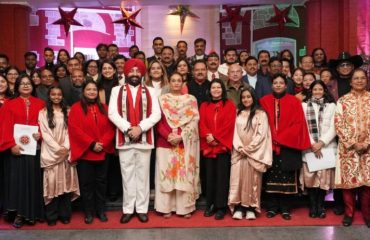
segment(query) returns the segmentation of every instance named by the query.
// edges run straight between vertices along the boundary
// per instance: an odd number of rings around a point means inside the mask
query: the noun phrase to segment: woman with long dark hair
[[[303,153],[313,152],[318,159],[323,157],[322,151],[326,149],[332,149],[335,153],[337,146],[335,136],[336,136],[334,124],[334,115],[336,106],[333,99],[324,82],[320,80],[316,80],[311,84],[309,94],[305,102],[302,103],[303,110],[305,115],[310,137],[311,144],[311,148]],[[325,218],[326,216],[324,203],[326,192],[334,187],[334,168],[310,172],[306,160],[305,153],[303,156],[303,165],[301,172],[300,180],[303,189],[306,188],[309,196],[309,215],[312,219],[316,217]],[[322,159],[324,162],[326,159]]]
[[[48,92],[48,98],[46,102],[46,108],[40,111],[39,116],[39,123],[42,136],[41,154],[40,158],[41,162],[41,168],[43,168],[43,193],[45,205],[46,219],[49,226],[55,225],[58,219],[65,224],[70,223],[71,213],[71,201],[75,200],[80,194],[77,174],[76,165],[69,162],[69,157],[70,147],[68,129],[68,108],[63,101],[63,95],[61,87],[52,86]]]
[[[94,211],[101,222],[105,222],[108,220],[105,214],[105,199],[107,180],[107,169],[108,165],[105,159],[107,153],[114,153],[113,139],[115,133],[113,124],[109,120],[107,114],[107,106],[101,103],[98,96],[98,86],[94,81],[90,80],[84,83],[82,89],[82,96],[80,101],[74,104],[71,108],[68,120],[69,134],[71,149],[71,162],[78,162],[77,167],[84,212],[85,212],[85,224],[91,224],[93,220]]]
[[[9,66],[9,67],[5,69],[5,74],[6,78],[8,81],[8,90],[11,96],[14,96],[16,91],[18,91],[15,87],[15,83],[20,74],[20,73],[19,69],[15,66]]]
[[[203,216],[209,217],[215,215],[215,219],[219,220],[223,219],[226,213],[227,209],[230,175],[230,164],[232,145],[234,127],[236,115],[236,108],[233,102],[227,98],[226,88],[222,80],[218,79],[214,79],[211,83],[208,92],[208,101],[202,103],[200,107],[200,120],[199,124],[201,151],[206,160],[206,194],[207,206]]]
[[[183,86],[182,92],[183,94],[188,93],[188,91],[187,84],[192,80],[191,67],[188,61],[184,58],[178,58],[175,64],[175,71],[181,74],[184,83]]]
[[[42,181],[39,155],[26,155],[22,153],[23,149],[20,144],[15,143],[19,140],[26,145],[31,140],[28,135],[22,136],[21,139],[14,139],[14,128],[16,124],[32,126],[38,126],[38,116],[39,112],[44,106],[44,102],[41,100],[32,96],[33,87],[33,83],[28,75],[24,75],[17,78],[14,86],[15,92],[14,98],[10,100],[2,107],[2,111],[7,114],[2,114],[1,123],[3,127],[0,133],[0,151],[6,151],[4,159],[4,178],[5,182],[3,191],[4,193],[4,207],[6,220],[12,222],[14,227],[18,228],[22,227],[24,223],[30,224],[34,224],[36,220],[44,218],[43,217]],[[32,135],[35,141],[38,141],[42,135],[39,132]]]
[[[61,49],[58,51],[57,58],[57,62],[58,64],[62,64],[67,65],[69,58],[70,60],[70,55],[68,51],[65,49]]]
[[[238,107],[238,113],[235,124],[233,143],[233,151],[231,159],[230,190],[228,203],[233,215],[233,219],[242,219],[245,213],[247,219],[256,219],[255,212],[260,213],[260,199],[262,187],[262,175],[272,163],[272,149],[271,134],[266,113],[258,107],[258,101],[254,90],[251,86],[242,90],[240,99],[240,103]]]
[[[116,74],[116,67],[114,63],[109,60],[104,60],[101,64],[100,68],[101,76],[101,77],[97,83],[99,91],[99,98],[101,103],[106,104],[108,105],[109,103],[111,92],[113,87],[118,86],[119,82],[118,81],[118,77]]]
[[[302,91],[294,96],[298,97],[296,98],[302,102],[308,99],[308,97],[310,94],[310,87],[313,82],[316,81],[316,77],[314,73],[310,72],[306,72],[303,74],[302,85]]]

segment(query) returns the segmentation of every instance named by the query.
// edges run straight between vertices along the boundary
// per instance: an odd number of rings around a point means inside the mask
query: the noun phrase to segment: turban
[[[141,76],[144,76],[146,71],[146,67],[144,62],[142,60],[138,59],[131,59],[127,61],[124,66],[124,75],[127,77],[132,68],[137,67],[139,70],[141,74]]]

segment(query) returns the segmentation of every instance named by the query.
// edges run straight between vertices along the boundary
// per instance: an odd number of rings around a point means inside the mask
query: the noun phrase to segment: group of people
[[[288,50],[282,51],[279,56],[271,57],[268,51],[259,51],[257,58],[231,48],[224,51],[224,64],[216,52],[205,55],[206,41],[200,38],[194,41],[195,56],[187,57],[187,42],[179,41],[177,45],[177,60],[173,47],[165,46],[162,38],[156,37],[153,41],[154,56],[146,58],[136,45],[130,48],[130,60],[118,53],[118,46],[101,44],[97,46],[98,60],[87,60],[81,52],[70,58],[68,51],[60,49],[57,60],[58,64],[54,66],[54,51],[46,47],[44,52],[45,66],[38,69],[36,54],[29,52],[25,54],[26,70],[22,72],[10,64],[6,55],[0,53],[0,100],[1,208],[5,219],[17,228],[45,219],[50,227],[60,221],[67,225],[72,217],[71,202],[81,196],[86,225],[91,224],[95,216],[102,222],[108,221],[105,211],[106,193],[114,199],[119,195],[123,195],[121,223],[127,223],[136,215],[141,222],[147,222],[150,196],[154,192],[154,209],[168,219],[175,213],[189,219],[196,208],[196,202],[202,193],[206,200],[204,216],[222,220],[230,209],[233,219],[256,219],[256,214],[261,214],[261,194],[267,217],[271,218],[280,213],[284,220],[291,220],[291,197],[300,192],[307,193],[309,201],[309,216],[313,218],[326,218],[324,199],[328,191],[334,189],[335,213],[344,214],[343,225],[350,226],[356,209],[356,194],[358,194],[365,223],[370,228],[370,97],[367,72],[360,68],[363,59],[344,52],[328,63],[323,48],[314,49],[312,55],[302,56],[299,67],[295,68],[293,54]],[[39,131],[31,136],[39,145],[36,155],[25,155],[22,146],[31,142],[27,135],[15,140],[14,130],[16,125],[38,126]],[[311,172],[308,163],[310,154],[322,162],[335,157],[335,166]]]

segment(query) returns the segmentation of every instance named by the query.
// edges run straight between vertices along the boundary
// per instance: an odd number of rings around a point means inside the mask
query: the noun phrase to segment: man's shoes
[[[342,221],[343,226],[347,227],[352,225],[353,218],[349,216],[345,215]]]
[[[344,206],[342,205],[336,205],[335,207],[334,205],[333,211],[336,215],[340,215],[344,214]]]
[[[48,227],[49,226],[55,226],[57,223],[57,221],[55,220],[47,220]]]
[[[102,222],[107,222],[108,220],[108,219],[105,213],[104,212],[100,212],[98,213],[97,214],[97,218]]]
[[[86,224],[92,224],[93,220],[93,217],[91,213],[87,213],[85,216],[85,220],[84,220]]]
[[[309,216],[310,218],[314,218],[318,217],[317,212],[317,210],[313,208],[310,208],[309,212]]]
[[[137,213],[137,216],[140,222],[144,223],[148,222],[148,217],[146,213]]]
[[[17,228],[21,228],[23,226],[24,222],[24,221],[23,217],[19,216],[16,216],[14,221],[13,223],[13,227]]]
[[[67,217],[59,217],[59,220],[64,224],[69,224],[70,223],[70,219]]]
[[[365,219],[365,223],[368,228],[370,228],[370,219]]]
[[[267,211],[266,216],[268,218],[272,218],[276,216],[278,214],[274,211],[271,210]]]
[[[325,209],[322,209],[318,211],[318,217],[322,219],[325,218],[326,218],[326,213]]]
[[[206,217],[210,217],[214,215],[215,213],[215,209],[213,204],[211,205],[206,207],[206,210],[204,212],[204,216]]]
[[[120,219],[120,223],[124,224],[129,222],[131,219],[133,215],[134,214],[122,214],[121,218]]]
[[[285,212],[283,213],[282,214],[282,218],[285,220],[291,220],[291,216],[289,212]]]
[[[224,209],[218,209],[215,214],[215,218],[216,220],[220,220],[224,219],[225,213],[226,215],[226,210]]]

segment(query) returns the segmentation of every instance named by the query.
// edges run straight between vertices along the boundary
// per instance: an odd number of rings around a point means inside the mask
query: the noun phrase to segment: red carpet
[[[81,212],[74,212],[70,224],[66,225],[58,222],[56,226],[50,227],[45,223],[38,223],[34,226],[25,226],[20,229],[35,230],[41,230],[64,229],[70,230],[83,229],[122,229],[129,228],[133,229],[148,228],[196,228],[245,227],[288,226],[341,226],[341,223],[343,216],[336,216],[330,208],[327,212],[327,217],[324,219],[313,219],[308,217],[308,209],[300,208],[292,211],[292,220],[288,221],[282,219],[280,214],[271,219],[266,218],[264,212],[254,220],[236,220],[232,219],[231,215],[227,215],[224,220],[216,220],[212,217],[209,218],[203,217],[203,211],[196,211],[190,219],[185,219],[181,217],[174,215],[169,219],[165,219],[157,213],[151,212],[149,214],[149,222],[144,224],[138,221],[138,220],[135,216],[129,224],[120,224],[119,220],[121,216],[121,211],[110,211],[106,213],[110,221],[103,223],[96,218],[94,218],[94,223],[90,225],[84,224],[84,214]],[[364,224],[361,212],[356,212],[353,225]],[[0,229],[5,230],[14,229],[11,225],[0,219]]]

